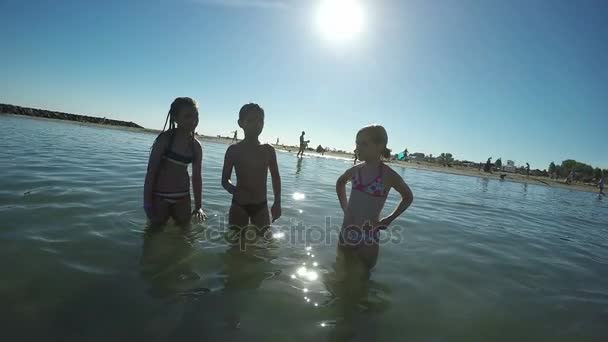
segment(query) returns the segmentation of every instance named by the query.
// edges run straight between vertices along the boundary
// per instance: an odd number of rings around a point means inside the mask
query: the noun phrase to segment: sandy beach
[[[533,176],[527,177],[521,174],[501,172],[488,173],[481,171],[477,168],[456,166],[450,167],[445,167],[441,165],[432,163],[414,161],[410,162],[398,161],[393,160],[387,163],[397,166],[435,172],[446,173],[474,177],[488,178],[501,180],[500,175],[506,174],[504,181],[530,184],[567,189],[575,191],[582,191],[592,193],[598,193],[597,187],[580,183],[567,184],[563,180],[554,180],[547,177],[541,177]],[[323,155],[326,157],[340,158],[353,160],[354,156],[352,153],[345,153],[328,151]],[[199,136],[202,140],[226,144],[232,143],[232,139],[223,137]],[[295,154],[298,150],[298,146],[280,145],[273,145],[276,149]],[[307,150],[305,154],[309,156],[316,156],[321,157],[321,154]]]

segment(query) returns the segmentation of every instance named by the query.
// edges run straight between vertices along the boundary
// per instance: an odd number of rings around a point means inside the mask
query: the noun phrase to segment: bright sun
[[[361,3],[357,0],[321,0],[317,15],[317,21],[318,27],[323,35],[327,39],[340,41],[349,40],[358,35],[363,30],[364,22],[364,12]]]

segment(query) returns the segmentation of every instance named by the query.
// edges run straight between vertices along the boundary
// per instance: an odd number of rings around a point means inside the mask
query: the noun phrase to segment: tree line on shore
[[[550,163],[548,171],[551,176],[557,178],[564,178],[570,176],[572,173],[573,180],[587,182],[601,179],[603,177],[608,176],[608,169],[601,169],[572,159],[563,160],[559,166],[553,162]]]
[[[597,181],[603,177],[608,177],[608,169],[603,169],[571,159],[563,160],[559,166],[552,161],[547,169],[541,170],[540,169],[530,170],[530,174],[536,176],[543,176],[557,179],[571,177],[575,181],[590,182]],[[426,156],[424,153],[409,153],[405,148],[404,155],[406,160],[417,161],[440,164],[444,166],[451,166],[480,167],[484,163],[480,163],[464,160],[456,160],[452,153],[443,153],[435,157],[431,154]],[[498,158],[495,162],[491,164],[493,170],[498,171],[504,171],[502,159]],[[527,169],[523,166],[513,168],[512,172],[527,174]]]

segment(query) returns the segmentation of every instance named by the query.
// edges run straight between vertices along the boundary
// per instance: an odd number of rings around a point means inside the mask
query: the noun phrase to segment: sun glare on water
[[[318,28],[323,36],[327,39],[334,41],[344,41],[353,39],[363,31],[365,23],[365,17],[363,7],[359,0],[321,0],[317,11],[317,15],[316,19]]]

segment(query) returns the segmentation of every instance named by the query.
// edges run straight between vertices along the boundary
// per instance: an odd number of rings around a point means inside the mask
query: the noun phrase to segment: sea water
[[[342,281],[336,266],[336,234],[342,219],[334,182],[353,161],[309,156],[299,160],[291,153],[277,152],[283,188],[283,216],[273,226],[274,239],[255,242],[243,250],[223,240],[227,212],[232,198],[220,185],[222,162],[227,145],[203,141],[203,203],[210,220],[185,231],[170,225],[161,233],[148,233],[142,205],[142,192],[149,151],[155,135],[28,118],[0,115],[0,270],[0,340],[88,341],[249,340],[280,341],[334,340],[431,341],[557,341],[608,340],[608,201],[593,194],[548,187],[394,167],[411,187],[416,200],[383,236],[379,260],[369,279]],[[400,198],[391,191],[384,213],[392,211]]]

